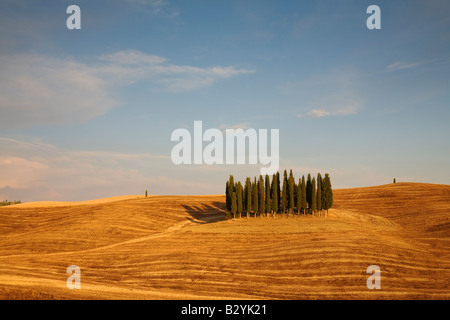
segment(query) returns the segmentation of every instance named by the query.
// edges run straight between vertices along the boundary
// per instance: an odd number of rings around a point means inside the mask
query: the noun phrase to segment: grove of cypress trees
[[[295,214],[295,208],[297,208],[297,214],[309,212],[314,215],[318,212],[319,217],[325,209],[326,211],[325,216],[328,216],[328,210],[333,204],[333,195],[330,178],[328,172],[323,179],[320,173],[317,173],[317,179],[308,174],[306,181],[304,175],[299,179],[297,185],[291,170],[288,178],[286,169],[284,170],[282,189],[278,189],[280,185],[279,172],[272,175],[272,182],[269,175],[254,177],[253,183],[250,177],[246,178],[244,188],[240,181],[235,183],[232,174],[226,184],[226,205],[228,214],[232,213],[235,219],[238,212],[240,219],[244,210],[247,214],[247,218],[251,217],[251,212],[255,212],[255,217],[259,214],[265,214],[268,218],[272,212],[275,218],[277,212],[281,212],[281,215],[290,213]]]

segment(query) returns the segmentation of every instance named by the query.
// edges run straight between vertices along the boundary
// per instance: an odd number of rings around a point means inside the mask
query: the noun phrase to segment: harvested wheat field
[[[0,208],[0,298],[5,299],[450,299],[450,220],[450,185],[399,183],[374,187],[334,190],[334,205],[327,216],[284,216],[229,220],[224,219],[225,196],[173,196],[129,197],[108,201],[45,205],[20,205]],[[81,268],[81,290],[68,290],[66,268],[75,264]],[[369,290],[365,284],[369,276],[365,271],[372,264],[381,268],[381,290]]]

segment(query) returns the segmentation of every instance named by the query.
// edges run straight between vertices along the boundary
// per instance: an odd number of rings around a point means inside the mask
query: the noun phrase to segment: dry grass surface
[[[335,205],[327,217],[287,217],[223,220],[225,196],[166,196],[136,197],[85,203],[59,205],[27,204],[0,208],[0,299],[449,299],[450,254],[449,239],[450,185],[398,183],[376,187],[334,190]],[[81,290],[69,290],[66,286],[68,265],[78,265],[81,270]],[[381,268],[381,290],[368,290],[366,268],[374,264]]]
[[[133,199],[137,199],[144,198],[144,196],[129,195],[127,196],[120,196],[107,198],[90,200],[84,201],[73,202],[61,201],[42,201],[27,203],[23,203],[14,205],[21,208],[38,208],[59,207],[72,206],[87,205],[91,205],[103,203],[107,203],[124,200]]]

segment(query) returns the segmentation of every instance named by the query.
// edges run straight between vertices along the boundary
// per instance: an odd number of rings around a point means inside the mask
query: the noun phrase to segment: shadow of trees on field
[[[201,204],[196,206],[182,205],[182,206],[191,217],[187,217],[187,219],[195,223],[202,224],[219,222],[225,220],[226,207],[225,203],[215,201],[210,204]]]

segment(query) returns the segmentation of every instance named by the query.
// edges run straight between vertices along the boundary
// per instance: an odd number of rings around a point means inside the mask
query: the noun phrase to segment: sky
[[[226,180],[231,173],[238,180],[260,175],[261,164],[173,164],[171,152],[177,142],[171,141],[172,131],[182,127],[193,133],[194,121],[202,121],[203,129],[216,128],[223,132],[230,128],[279,130],[279,149],[280,171],[292,169],[296,179],[306,174],[329,173],[334,188],[363,187],[391,183],[394,177],[399,182],[450,183],[450,2],[446,0],[417,1],[349,0],[290,1],[240,0],[195,1],[145,0],[66,1],[58,0],[1,0],[0,5],[0,200],[38,201],[43,200],[75,201],[134,194],[209,194],[224,193]],[[374,3],[381,9],[381,29],[368,30],[366,9]],[[66,25],[69,5],[78,5],[81,12],[81,30],[69,30]]]

